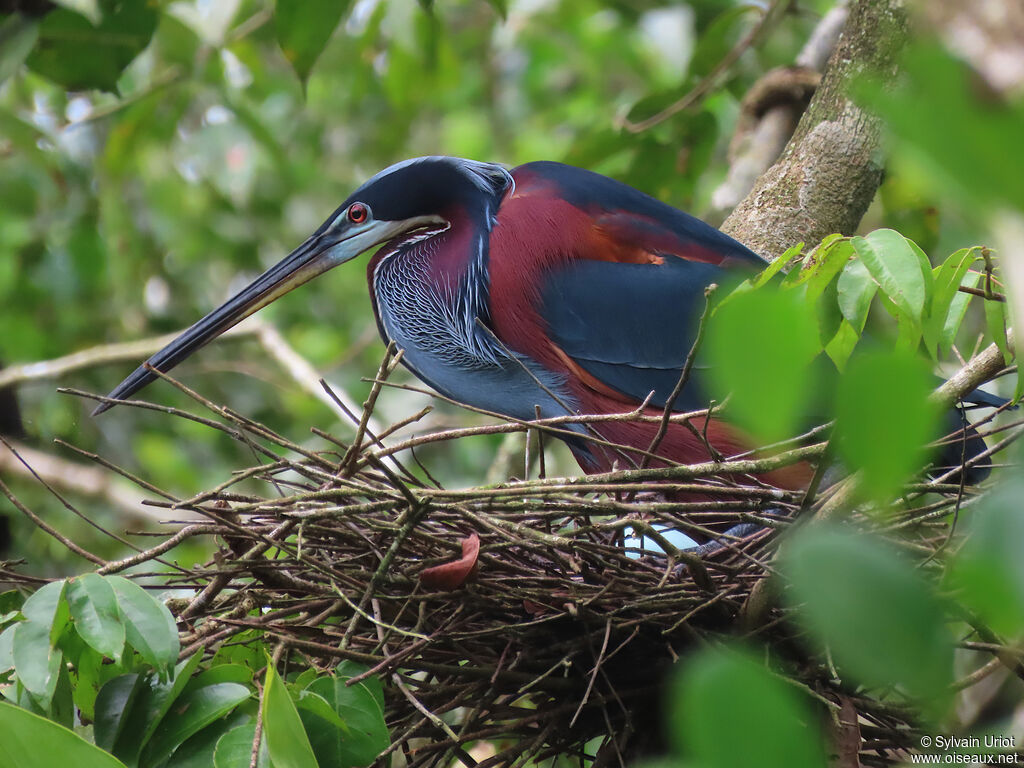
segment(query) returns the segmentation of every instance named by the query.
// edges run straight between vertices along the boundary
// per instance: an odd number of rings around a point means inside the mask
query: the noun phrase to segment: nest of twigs
[[[442,766],[467,757],[474,743],[489,740],[496,750],[481,764],[510,765],[557,754],[583,754],[601,739],[596,762],[613,765],[657,745],[659,695],[671,663],[697,644],[728,636],[755,636],[798,683],[834,709],[858,715],[863,765],[888,764],[915,742],[912,722],[901,709],[849,690],[834,680],[826,662],[809,654],[766,585],[775,541],[809,499],[732,473],[730,482],[714,479],[721,466],[631,470],[586,478],[531,480],[454,491],[415,478],[393,449],[385,449],[367,427],[379,386],[374,389],[352,443],[328,437],[333,447],[314,453],[226,409],[211,406],[222,419],[206,422],[252,445],[267,461],[236,474],[218,487],[188,500],[162,502],[169,508],[199,513],[158,546],[101,570],[116,571],[157,558],[188,537],[216,537],[220,551],[205,567],[165,575],[167,585],[195,590],[195,597],[175,606],[183,631],[183,655],[243,640],[254,629],[315,666],[326,668],[345,658],[361,662],[384,681],[393,746],[411,766]],[[893,522],[912,529],[920,551],[941,546],[947,533],[940,517],[964,499],[965,489],[940,479],[907,489],[910,496],[929,492],[930,505],[894,513]],[[760,523],[759,531],[742,539],[719,538],[722,546],[699,557],[664,544],[667,554],[639,550],[636,537],[658,542],[662,528],[708,535],[701,518],[707,514],[720,523]],[[461,561],[464,571],[452,581],[422,577],[425,569]],[[238,493],[237,484],[251,478],[266,480],[266,496]],[[689,501],[669,492],[696,488],[721,501]],[[458,438],[465,429],[412,438],[415,445]],[[502,424],[486,431],[525,431],[527,424]],[[819,447],[793,449],[790,460],[813,454]]]

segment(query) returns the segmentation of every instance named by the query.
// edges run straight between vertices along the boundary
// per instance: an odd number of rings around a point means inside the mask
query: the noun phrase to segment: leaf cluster
[[[6,611],[0,618],[0,667],[8,681],[0,690],[9,701],[0,712],[0,730],[17,736],[3,741],[21,767],[50,765],[51,754],[37,745],[57,742],[64,744],[62,755],[86,768],[117,765],[133,768],[245,768],[257,750],[259,765],[329,766],[354,767],[369,764],[390,743],[383,717],[384,700],[380,681],[352,662],[343,662],[325,675],[309,667],[290,682],[283,681],[257,641],[241,652],[226,652],[204,662],[202,650],[178,661],[181,651],[176,623],[167,607],[136,583],[121,576],[90,573],[72,579],[50,582],[23,600],[18,590],[0,596]],[[258,670],[266,669],[261,694],[253,679]],[[364,679],[352,686],[346,682],[359,674]]]
[[[972,301],[983,305],[987,332],[974,343],[989,340],[1000,347],[1008,364],[1011,359],[1006,320],[1006,305],[992,250],[981,246],[956,250],[933,268],[927,256],[914,242],[893,230],[881,229],[864,236],[827,238],[805,257],[800,244],[714,304],[708,331],[708,357],[717,397],[728,402],[729,413],[764,445],[784,440],[823,420],[823,414],[835,414],[835,450],[851,469],[861,470],[868,495],[884,503],[921,467],[926,458],[922,447],[939,437],[943,411],[929,395],[941,379],[930,371],[922,355],[937,369],[949,362]],[[867,324],[873,307],[880,307],[890,322]],[[772,372],[766,377],[750,376],[750,371]]]

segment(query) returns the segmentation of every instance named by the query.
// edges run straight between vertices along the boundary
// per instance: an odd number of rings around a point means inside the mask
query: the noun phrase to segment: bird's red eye
[[[367,220],[368,214],[368,209],[363,203],[353,203],[348,210],[348,217],[350,221],[356,224],[360,224]]]

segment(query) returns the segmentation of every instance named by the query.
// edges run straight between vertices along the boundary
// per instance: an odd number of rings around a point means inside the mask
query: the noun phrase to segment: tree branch
[[[830,233],[852,234],[870,203],[881,180],[882,166],[878,155],[880,132],[878,120],[854,104],[846,93],[852,79],[867,71],[890,77],[895,71],[895,58],[906,37],[906,19],[900,0],[856,0],[851,6],[847,23],[829,62],[824,78],[780,160],[760,178],[755,186],[724,223],[721,229],[765,256],[777,256],[796,242],[816,243]]]
[[[30,480],[34,479],[33,471],[48,483],[62,490],[77,493],[85,496],[101,498],[114,508],[131,517],[151,521],[164,518],[163,512],[143,506],[145,496],[121,482],[108,471],[65,459],[20,443],[12,443],[18,455],[4,446],[0,446],[0,473],[22,477]]]
[[[148,357],[161,349],[176,338],[180,334],[174,333],[134,341],[97,346],[50,360],[15,365],[0,369],[0,388],[33,381],[59,378],[77,370],[123,362],[137,362]],[[221,338],[235,338],[249,336],[260,330],[254,323],[246,323],[222,333]]]
[[[820,21],[795,60],[795,66],[775,68],[761,76],[744,97],[740,107],[741,111],[729,147],[729,169],[726,177],[712,194],[712,208],[708,218],[712,223],[721,222],[751,190],[757,180],[779,157],[792,136],[820,81],[820,77],[837,42],[848,15],[847,0],[841,0]]]

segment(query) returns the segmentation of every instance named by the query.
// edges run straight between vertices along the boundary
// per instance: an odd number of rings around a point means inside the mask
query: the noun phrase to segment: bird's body
[[[403,361],[417,376],[448,397],[464,404],[521,420],[555,416],[625,413],[648,400],[651,415],[659,414],[681,373],[704,302],[704,288],[730,271],[763,267],[764,261],[732,239],[700,221],[612,179],[559,163],[537,162],[518,167],[509,174],[475,172],[467,165],[467,176],[480,190],[479,206],[447,215],[448,226],[433,236],[388,242],[369,262],[367,274],[382,337],[403,350]],[[586,471],[599,471],[640,461],[640,455],[611,450],[581,438],[566,440]],[[689,430],[674,424],[660,443],[660,455],[672,462],[689,462],[709,459],[705,444]],[[623,421],[590,426],[608,442],[643,449],[650,447],[658,426],[653,422]],[[725,424],[712,419],[707,433],[712,446],[728,455],[744,449],[743,440]],[[699,375],[694,375],[675,403],[676,410],[695,410],[706,405]],[[588,427],[573,423],[565,428],[585,435]]]
[[[690,354],[708,285],[760,269],[766,262],[738,242],[697,219],[610,178],[559,163],[534,162],[509,171],[497,165],[449,157],[426,157],[399,163],[374,176],[351,195],[305,243],[146,362],[164,372],[240,320],[300,284],[380,244],[368,265],[368,283],[381,335],[403,351],[403,362],[422,380],[454,401],[520,420],[557,416],[622,414],[646,403],[649,416],[660,416]],[[587,473],[640,464],[658,432],[658,419],[565,424],[563,438]],[[652,465],[708,460],[708,444],[725,457],[753,447],[730,424],[712,417],[702,428],[703,435],[674,422],[660,441]],[[708,405],[698,364],[672,406],[677,411],[695,410]],[[783,487],[800,488],[809,481],[809,469],[802,465],[770,474],[764,478]],[[109,395],[115,399],[126,398],[156,377],[143,365]]]

